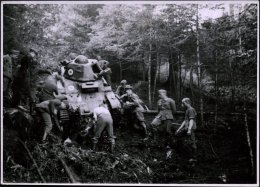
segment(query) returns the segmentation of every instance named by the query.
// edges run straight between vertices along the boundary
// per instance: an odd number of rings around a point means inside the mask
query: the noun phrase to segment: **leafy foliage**
[[[112,80],[117,83],[123,78],[128,79],[131,83],[139,81],[140,79],[147,80],[148,67],[151,66],[151,83],[158,87],[170,88],[170,96],[174,96],[179,101],[183,95],[189,94],[181,90],[188,85],[182,84],[184,75],[189,69],[192,74],[197,74],[196,28],[196,4],[162,4],[158,5],[146,4],[134,4],[130,5],[124,4],[74,4],[4,4],[4,53],[10,53],[13,48],[25,52],[32,46],[40,50],[40,59],[43,66],[56,66],[59,61],[64,59],[72,52],[86,55],[90,58],[97,58],[98,56],[109,61],[113,72]],[[248,87],[256,94],[257,28],[257,4],[230,4],[234,13],[225,14],[217,19],[208,19],[204,20],[200,19],[199,34],[200,52],[203,76],[202,80],[204,92],[213,93],[207,97],[213,97],[218,90],[211,89],[214,78],[218,73],[218,87],[222,89],[232,89],[230,99],[236,96],[239,101],[244,95],[239,94]],[[226,8],[222,3],[215,5],[200,5],[199,10],[205,8],[217,10]],[[167,85],[164,85],[155,78],[158,71],[168,77]],[[196,77],[191,81],[190,92],[198,96]],[[169,68],[164,72],[160,72],[160,66],[164,65],[169,60]],[[151,54],[151,64],[147,63]],[[237,87],[242,89],[237,91]]]

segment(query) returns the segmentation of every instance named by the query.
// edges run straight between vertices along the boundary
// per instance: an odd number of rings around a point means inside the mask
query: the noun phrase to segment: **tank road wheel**
[[[110,111],[113,119],[113,124],[115,128],[119,128],[120,126],[120,124],[122,116],[120,109],[113,109]]]

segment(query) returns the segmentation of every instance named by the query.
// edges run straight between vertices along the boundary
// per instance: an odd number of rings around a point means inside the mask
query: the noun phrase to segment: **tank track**
[[[69,114],[68,110],[62,109],[59,111],[59,119],[60,123],[64,123],[70,120]]]

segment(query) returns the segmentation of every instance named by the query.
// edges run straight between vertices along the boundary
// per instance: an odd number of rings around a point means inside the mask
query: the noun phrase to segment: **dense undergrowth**
[[[107,150],[106,141],[101,141],[97,152],[90,151],[91,145],[89,139],[81,139],[69,146],[64,146],[61,142],[60,136],[52,135],[50,136],[47,144],[38,144],[36,140],[32,140],[25,143],[30,151],[37,165],[37,168],[20,142],[16,139],[18,132],[4,124],[4,156],[3,160],[4,172],[4,182],[17,183],[23,182],[30,183],[41,183],[42,181],[37,170],[38,169],[46,182],[51,183],[70,183],[71,181],[61,160],[65,161],[70,170],[76,176],[77,182],[86,183],[130,183],[134,184],[143,183],[149,184],[153,183],[168,184],[211,184],[217,183],[221,184],[228,183],[255,183],[254,177],[250,176],[250,163],[248,150],[242,120],[235,118],[231,119],[224,119],[216,126],[209,121],[203,127],[199,127],[197,131],[198,161],[194,163],[188,162],[189,150],[183,141],[178,141],[174,144],[173,149],[167,149],[164,145],[164,134],[159,131],[155,139],[143,140],[141,135],[138,131],[126,126],[122,126],[115,129],[116,141],[116,148],[114,154],[110,154]],[[150,114],[145,116],[149,125],[153,117]],[[255,126],[255,121],[252,119],[250,126]],[[254,139],[254,133],[252,133],[252,139]],[[227,124],[222,122],[227,120]],[[176,127],[173,126],[173,132]]]

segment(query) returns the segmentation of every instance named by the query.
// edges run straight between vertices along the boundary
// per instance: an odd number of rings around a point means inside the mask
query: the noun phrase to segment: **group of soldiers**
[[[14,76],[13,81],[11,86],[13,94],[11,105],[12,107],[16,107],[23,103],[23,106],[31,105],[30,109],[33,111],[38,111],[41,115],[44,125],[44,131],[41,140],[44,143],[53,126],[53,121],[57,123],[57,114],[60,109],[65,109],[68,105],[66,96],[58,94],[57,82],[60,81],[64,87],[64,85],[61,68],[57,69],[57,73],[55,73],[50,69],[40,68],[40,65],[37,60],[38,52],[34,49],[30,49],[29,53],[25,55],[21,58],[20,64]],[[158,113],[152,123],[147,125],[144,115],[144,112],[146,107],[143,101],[133,91],[133,87],[128,84],[126,80],[122,80],[116,91],[116,93],[122,103],[125,119],[126,117],[129,124],[134,124],[143,129],[144,141],[148,140],[150,136],[154,138],[156,134],[156,130],[158,126],[164,126],[166,135],[165,140],[165,146],[172,146],[174,139],[179,136],[186,136],[190,142],[192,150],[191,161],[196,159],[196,149],[197,149],[195,137],[196,123],[196,110],[191,106],[191,102],[189,98],[184,98],[182,101],[182,106],[186,108],[185,119],[175,133],[173,133],[171,127],[175,120],[176,108],[175,101],[167,96],[167,91],[162,89],[158,90],[159,99],[157,103],[158,109]],[[113,119],[105,103],[101,103],[93,112],[91,125],[88,125],[84,132],[89,132],[90,129],[94,127],[94,135],[92,138],[93,146],[93,150],[96,150],[97,144],[102,132],[106,130],[110,144],[110,151],[113,152],[115,145],[115,138],[113,130]],[[111,85],[111,70],[108,66],[108,61],[98,59],[102,64],[102,69],[98,76],[104,77],[108,85]],[[85,63],[88,58],[82,55],[71,54],[68,60],[61,62],[63,66],[69,63],[72,59],[77,63]],[[64,138],[65,143],[70,141],[68,134]]]
[[[133,89],[132,86],[128,85],[126,80],[122,80],[119,87],[117,89],[115,94],[119,95],[122,102],[123,103],[124,113],[128,115],[127,120],[130,124],[137,124],[143,128],[144,136],[144,140],[148,139],[150,134],[153,139],[155,138],[156,132],[159,126],[163,126],[165,134],[165,147],[172,147],[175,141],[173,140],[176,138],[186,136],[187,139],[192,151],[190,161],[196,161],[196,152],[197,148],[195,136],[196,124],[196,110],[192,107],[191,102],[189,98],[182,98],[182,105],[186,110],[185,115],[185,119],[173,135],[172,129],[172,125],[176,124],[176,120],[175,116],[176,112],[176,106],[175,101],[167,96],[167,91],[162,89],[158,90],[158,95],[159,99],[157,103],[157,107],[158,113],[149,126],[151,131],[148,133],[146,121],[144,117],[144,105],[143,101],[139,98],[137,94],[133,93]],[[131,120],[135,118],[135,121]]]

